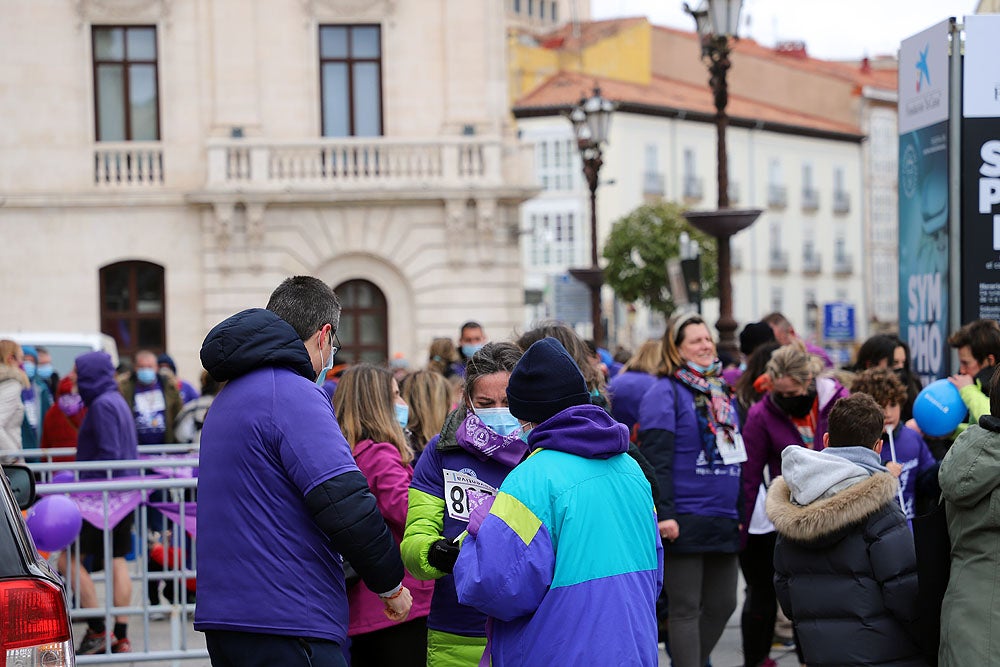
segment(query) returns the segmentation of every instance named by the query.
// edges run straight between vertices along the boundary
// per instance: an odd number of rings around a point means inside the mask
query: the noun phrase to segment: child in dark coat
[[[915,553],[911,534],[897,499],[899,481],[883,467],[879,455],[882,446],[883,410],[870,395],[858,393],[838,400],[830,413],[828,431],[824,436],[825,449],[819,452],[793,445],[782,451],[782,477],[776,478],[767,495],[767,512],[778,534],[775,550],[775,587],[782,609],[794,623],[806,663],[813,667],[828,665],[925,665],[913,630],[918,591]]]

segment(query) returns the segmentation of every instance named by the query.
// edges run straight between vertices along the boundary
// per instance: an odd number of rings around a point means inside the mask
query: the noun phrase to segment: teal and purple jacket
[[[657,665],[658,658],[655,604],[662,582],[662,550],[650,486],[635,460],[628,456],[629,430],[595,405],[569,407],[531,430],[528,440],[533,453],[506,477],[490,509],[477,529],[475,513],[453,573],[459,601],[490,616],[491,659],[493,665]]]

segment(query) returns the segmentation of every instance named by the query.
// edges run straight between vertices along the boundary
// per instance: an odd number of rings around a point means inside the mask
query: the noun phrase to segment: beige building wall
[[[165,267],[166,344],[183,377],[198,378],[200,345],[210,326],[243,307],[263,307],[271,290],[286,276],[306,272],[334,284],[351,279],[367,279],[383,290],[388,306],[388,354],[401,353],[419,367],[434,335],[456,336],[460,322],[477,318],[498,339],[523,321],[523,295],[516,231],[519,203],[534,194],[530,147],[516,141],[506,101],[505,1],[422,0],[418,3],[395,0],[120,0],[0,2],[0,230],[0,270],[5,288],[0,303],[8,330],[95,330],[100,327],[99,269],[123,259],[150,261]],[[93,25],[151,25],[156,27],[160,126],[159,142],[96,142],[91,35]],[[324,24],[381,25],[383,137],[322,139],[318,30]]]

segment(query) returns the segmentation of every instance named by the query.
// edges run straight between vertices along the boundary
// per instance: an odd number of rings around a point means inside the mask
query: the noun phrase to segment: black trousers
[[[776,540],[776,532],[758,535],[749,534],[745,551],[740,553],[739,560],[746,585],[746,595],[741,617],[741,627],[744,667],[756,667],[769,656],[772,643],[777,612],[777,600],[773,581],[774,575],[773,559]]]
[[[427,640],[426,615],[397,625],[371,632],[352,636],[350,650],[352,667],[425,667],[427,659]]]
[[[207,645],[213,667],[271,667],[279,665],[293,667],[347,667],[347,662],[341,647],[338,643],[322,639],[254,633],[210,630],[205,632]]]

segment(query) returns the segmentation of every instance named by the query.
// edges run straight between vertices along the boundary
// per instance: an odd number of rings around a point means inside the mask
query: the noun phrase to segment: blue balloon
[[[79,534],[82,526],[82,516],[76,503],[68,497],[63,495],[45,496],[29,509],[25,523],[37,547],[43,551],[60,551],[72,544]]]
[[[921,431],[925,434],[932,437],[939,437],[951,434],[966,418],[968,411],[961,397],[958,389],[947,379],[939,379],[929,384],[918,394],[913,406],[913,415]]]

